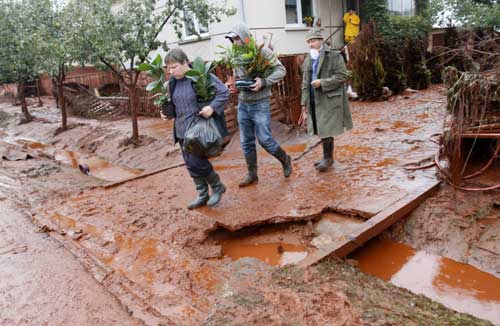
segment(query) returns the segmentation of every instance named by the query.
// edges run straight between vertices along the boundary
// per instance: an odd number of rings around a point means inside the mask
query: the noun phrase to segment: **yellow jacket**
[[[360,19],[358,15],[347,12],[344,16],[343,20],[346,25],[345,30],[345,38],[348,39],[355,38],[359,33],[359,29]]]

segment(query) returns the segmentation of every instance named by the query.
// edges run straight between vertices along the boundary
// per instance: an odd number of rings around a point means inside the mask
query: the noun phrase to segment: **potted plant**
[[[191,66],[192,68],[185,73],[185,76],[193,81],[194,88],[195,90],[200,108],[208,104],[214,98],[215,94],[215,86],[211,79],[210,73],[213,69],[212,62],[204,62],[202,58],[196,57]]]
[[[159,54],[158,54],[152,62],[148,63],[143,63],[138,66],[138,70],[147,72],[149,77],[153,79],[146,87],[146,91],[147,91],[153,94],[154,104],[158,106],[162,109],[163,114],[168,117],[174,117],[173,107],[170,101],[168,91],[168,81],[165,80],[165,71],[163,67],[163,60]]]
[[[165,80],[165,72],[162,65],[163,60],[159,54],[151,63],[143,63],[137,68],[142,71],[147,71],[149,76],[154,80],[146,86],[146,91],[152,93],[155,99],[154,104],[161,107],[164,115],[169,117],[173,117],[173,107],[170,101],[168,91],[168,81]],[[186,72],[186,77],[192,80],[200,108],[207,105],[213,98],[215,94],[215,86],[211,80],[210,75],[212,68],[212,62],[204,63],[203,58],[197,57],[192,64],[192,68]]]
[[[273,66],[276,59],[275,55],[271,58],[266,58],[262,53],[263,43],[259,45],[256,43],[253,37],[247,37],[243,40],[242,45],[233,44],[229,47],[225,47],[219,46],[223,51],[218,53],[222,58],[216,63],[230,69],[239,68],[243,68],[251,79],[245,80],[236,80],[236,87],[240,90],[244,90],[248,89],[250,85],[255,84],[255,77],[266,78],[272,71]]]
[[[303,19],[303,23],[305,23],[307,27],[312,27],[314,22],[314,16],[305,16]]]
[[[154,60],[150,63],[143,63],[139,65],[138,70],[147,72],[149,77],[153,79],[146,87],[146,91],[152,93],[155,99],[153,104],[160,106],[169,100],[168,95],[167,87],[168,83],[165,79],[165,72],[163,66],[163,61],[159,53]]]

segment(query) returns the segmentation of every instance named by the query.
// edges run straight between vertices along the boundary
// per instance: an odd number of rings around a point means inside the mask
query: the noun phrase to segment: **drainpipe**
[[[246,20],[244,5],[244,0],[239,0],[239,4],[242,20],[245,25],[246,25],[247,21],[246,23]]]

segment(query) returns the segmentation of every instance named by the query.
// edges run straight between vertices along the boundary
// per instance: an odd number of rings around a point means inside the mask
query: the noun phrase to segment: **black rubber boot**
[[[257,153],[254,151],[245,156],[247,167],[248,172],[247,175],[243,181],[239,183],[239,187],[245,187],[257,182],[258,182],[257,167]]]
[[[195,177],[197,178],[193,178],[194,184],[195,182],[196,189],[198,193],[198,197],[186,207],[189,209],[194,209],[206,205],[209,199],[209,191],[207,182],[204,177]]]
[[[222,183],[218,174],[214,171],[212,171],[212,172],[209,176],[205,178],[208,183],[212,189],[212,194],[209,199],[207,203],[208,206],[212,207],[218,204],[220,201],[223,194],[226,190],[226,187]]]
[[[275,157],[281,162],[283,169],[283,173],[286,178],[290,176],[292,172],[292,168],[291,159],[289,155],[280,147],[279,147],[277,151],[272,155]]]
[[[316,165],[316,169],[320,172],[326,172],[333,164],[334,141],[333,137],[330,137],[326,138],[322,138],[321,140],[323,148],[323,160],[319,161],[320,162]]]

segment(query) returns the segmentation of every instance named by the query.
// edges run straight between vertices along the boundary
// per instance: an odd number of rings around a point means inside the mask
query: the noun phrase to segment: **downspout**
[[[332,1],[334,0],[330,0],[328,1],[329,5],[329,32],[330,36],[332,32],[332,14],[333,16],[332,9]]]
[[[239,7],[241,14],[242,22],[246,25],[247,21],[246,23],[246,19],[244,5],[244,0],[239,0],[239,5],[240,9]]]

